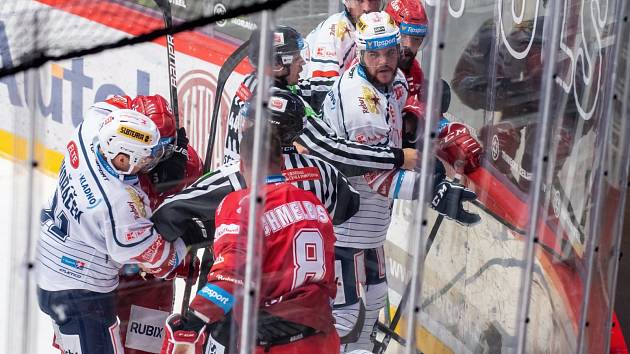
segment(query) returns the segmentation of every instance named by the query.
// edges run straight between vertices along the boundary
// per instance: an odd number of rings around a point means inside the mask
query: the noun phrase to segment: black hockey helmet
[[[305,48],[305,43],[301,35],[294,28],[286,26],[278,26],[274,29],[272,41],[274,53],[274,64],[283,66],[291,64],[294,56]],[[250,63],[254,66],[256,66],[258,62],[260,43],[260,30],[253,31],[250,37],[249,52],[248,51]]]
[[[276,88],[271,88],[270,95],[267,107],[267,121],[280,135],[282,146],[292,146],[293,140],[302,132],[306,115],[304,103],[300,97],[293,93],[287,90]],[[241,110],[241,114],[248,120],[252,122],[255,118],[255,109],[253,109],[254,100],[250,100]]]
[[[291,146],[295,138],[300,135],[303,129],[305,116],[305,106],[301,98],[295,94],[287,90],[279,89],[272,89],[268,104],[268,111],[269,113],[268,120],[270,124],[280,131],[281,141],[283,146]]]

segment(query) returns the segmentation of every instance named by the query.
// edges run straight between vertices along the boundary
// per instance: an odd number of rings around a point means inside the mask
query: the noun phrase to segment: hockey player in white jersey
[[[374,12],[361,16],[357,23],[356,43],[359,62],[348,69],[334,84],[331,91],[326,95],[323,106],[323,116],[341,137],[370,145],[400,147],[403,142],[402,112],[408,95],[407,81],[398,67],[400,36],[398,28],[386,12]],[[341,347],[342,352],[360,349],[368,350],[372,348],[370,337],[379,312],[384,307],[387,290],[383,247],[390,221],[392,198],[412,199],[417,176],[413,171],[395,171],[387,176],[396,176],[395,187],[384,193],[371,185],[369,179],[362,176],[349,178],[361,196],[359,211],[347,222],[334,228],[337,236],[336,251],[336,268],[340,285],[335,302],[334,314],[339,335],[343,336],[355,326],[359,310],[359,297],[361,287],[365,289],[365,303],[366,313],[363,329],[357,341]],[[476,197],[468,191],[455,201],[459,207],[462,201]],[[384,180],[377,184],[390,187],[391,180]],[[441,210],[449,200],[445,198],[439,206]]]
[[[310,59],[300,77],[305,78],[310,78],[311,94],[311,104],[318,112],[327,92],[331,89],[333,82],[351,66],[356,56],[355,34],[357,21],[362,14],[379,11],[382,5],[382,0],[343,0],[344,11],[332,15],[318,25],[305,39],[310,49]]]
[[[126,109],[114,110],[108,103],[98,103],[90,108],[83,123],[79,125],[68,144],[60,170],[57,188],[41,215],[41,227],[37,253],[37,270],[38,300],[40,309],[52,318],[57,342],[63,352],[110,354],[123,352],[120,340],[119,321],[116,316],[115,295],[119,271],[124,263],[137,264],[146,271],[158,277],[163,277],[187,269],[185,244],[181,239],[169,243],[156,232],[150,219],[151,211],[146,194],[139,187],[137,174],[153,168],[164,154],[166,142],[162,141],[157,127],[153,121],[141,113]]]
[[[415,149],[403,149],[386,146],[379,147],[359,143],[339,137],[314,111],[308,103],[312,90],[306,80],[300,80],[298,86],[298,77],[303,68],[305,61],[301,54],[305,49],[302,37],[295,29],[287,26],[277,26],[273,32],[273,58],[272,63],[273,87],[293,92],[302,98],[306,107],[304,127],[296,142],[306,148],[308,153],[333,165],[348,176],[355,176],[376,170],[388,170],[400,167],[412,170],[416,165],[418,154]],[[239,113],[245,104],[256,93],[257,83],[256,74],[252,73],[245,78],[235,93],[230,110],[225,146],[224,163],[237,160],[239,155],[239,147],[243,118]],[[260,33],[255,32],[250,36],[249,53],[249,60],[254,66],[258,61],[258,53]]]

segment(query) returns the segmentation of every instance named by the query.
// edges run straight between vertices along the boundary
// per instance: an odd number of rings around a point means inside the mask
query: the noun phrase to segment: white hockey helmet
[[[130,174],[138,166],[142,170],[149,166],[154,159],[158,159],[162,156],[158,156],[162,150],[159,145],[160,135],[159,131],[155,123],[148,117],[134,110],[127,109],[115,110],[107,116],[101,124],[98,135],[99,145],[106,160],[115,170],[121,174],[126,175]],[[129,156],[129,168],[125,171],[119,170],[113,165],[112,160],[119,154],[124,154]]]
[[[392,18],[385,12],[381,11],[361,15],[356,25],[356,40],[357,52],[376,50],[392,47],[399,47],[401,39],[398,27]]]

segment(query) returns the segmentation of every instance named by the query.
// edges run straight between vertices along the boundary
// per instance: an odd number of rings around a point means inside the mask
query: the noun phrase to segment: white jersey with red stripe
[[[50,291],[81,289],[97,292],[110,292],[117,287],[119,270],[124,263],[137,263],[147,268],[174,267],[183,260],[186,249],[183,241],[179,240],[172,244],[165,241],[156,231],[150,219],[151,213],[148,196],[140,189],[136,175],[120,178],[112,167],[98,153],[98,131],[102,121],[110,112],[119,108],[105,103],[99,103],[89,108],[84,121],[78,126],[67,146],[59,174],[58,187],[41,213],[41,226],[37,256],[37,281],[40,288]]]
[[[305,39],[310,51],[311,57],[301,74],[301,78],[310,78],[310,84],[311,94],[310,103],[318,112],[320,106],[324,99],[326,93],[331,89],[333,82],[347,70],[351,65],[356,55],[355,34],[355,26],[350,19],[347,13],[344,11],[332,15],[317,26]]]
[[[402,111],[408,95],[408,87],[405,77],[399,69],[392,84],[382,89],[377,89],[368,79],[364,68],[357,63],[346,71],[334,84],[331,91],[326,95],[322,109],[324,118],[340,137],[365,144],[379,146],[402,147]],[[371,186],[365,176],[349,177],[352,184],[361,195],[359,211],[345,223],[334,228],[337,238],[336,246],[365,249],[379,247],[384,243],[390,221],[391,195],[377,192],[380,183]],[[388,185],[386,177],[382,182]]]

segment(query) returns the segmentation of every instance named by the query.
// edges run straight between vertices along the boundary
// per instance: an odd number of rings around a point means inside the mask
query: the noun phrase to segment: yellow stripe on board
[[[454,354],[454,351],[451,349],[441,341],[424,327],[420,326],[416,331],[416,346],[423,354]],[[395,332],[403,337],[406,335],[407,323],[405,318],[402,316],[395,330]],[[390,314],[395,314],[397,307],[393,305],[390,305]]]
[[[24,162],[28,157],[28,144],[27,139],[16,135],[8,131],[0,129],[0,155],[6,158]],[[63,154],[49,148],[40,143],[35,143],[35,158],[38,163],[38,168],[46,174],[55,175],[57,174],[63,159]]]

